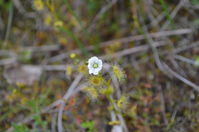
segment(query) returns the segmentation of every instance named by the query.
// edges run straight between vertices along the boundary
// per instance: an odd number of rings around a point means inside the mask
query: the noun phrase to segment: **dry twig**
[[[170,68],[169,67],[169,66],[164,63],[163,66],[164,64],[165,71],[166,69],[168,73],[169,73],[174,77],[178,79],[189,86],[193,88],[194,90],[199,91],[199,86],[198,86],[192,82],[185,78],[180,75],[174,71]]]
[[[68,89],[66,93],[64,94],[63,99],[61,102],[61,106],[59,110],[58,117],[58,132],[63,132],[62,120],[62,116],[65,105],[66,100],[68,100],[68,99],[72,94],[74,91],[74,90],[77,86],[82,78],[82,75],[81,74],[77,76],[71,85]]]
[[[135,35],[137,36],[132,36],[126,37],[119,39],[112,40],[100,43],[99,46],[100,48],[104,48],[104,47],[114,44],[118,42],[119,43],[125,43],[123,44],[128,43],[134,41],[139,41],[145,39],[145,35]],[[188,34],[192,33],[192,30],[187,28],[188,29],[182,29],[167,31],[163,31],[154,33],[150,33],[149,36],[153,38],[157,38],[169,36],[178,35]],[[78,50],[73,50],[69,52],[60,54],[53,57],[48,60],[49,62],[53,62],[62,60],[68,57],[69,55],[69,54],[73,53],[80,54],[81,52],[81,51],[77,49]],[[93,46],[89,46],[88,48],[87,46],[87,50],[93,50],[94,48]]]

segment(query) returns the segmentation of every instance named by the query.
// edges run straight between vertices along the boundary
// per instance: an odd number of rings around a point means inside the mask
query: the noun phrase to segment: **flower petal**
[[[88,63],[91,63],[99,59],[95,56],[93,57],[91,57],[88,61]]]
[[[94,71],[93,73],[94,75],[98,75],[99,71]]]
[[[94,57],[91,57],[88,61],[88,65],[87,66],[89,70],[89,74],[99,75],[98,74],[99,72],[102,68],[103,64],[102,60],[98,59],[95,55]],[[98,67],[94,68],[93,65],[94,64],[96,64],[94,63],[98,64]]]

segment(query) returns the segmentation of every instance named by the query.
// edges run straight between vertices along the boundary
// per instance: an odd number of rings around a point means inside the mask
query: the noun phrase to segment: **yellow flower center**
[[[94,63],[93,66],[93,68],[98,68],[98,64],[96,63]]]

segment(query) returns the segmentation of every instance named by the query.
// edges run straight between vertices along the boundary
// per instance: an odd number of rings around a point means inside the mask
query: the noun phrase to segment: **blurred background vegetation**
[[[125,82],[121,83],[119,88],[122,94],[128,94],[129,97],[126,108],[122,113],[124,119],[129,132],[199,132],[199,109],[198,105],[199,98],[198,94],[199,88],[199,72],[198,68],[199,64],[199,36],[198,32],[199,26],[199,0],[0,0],[0,132],[8,131],[21,132],[57,132],[57,117],[60,106],[58,105],[44,112],[42,110],[55,101],[61,99],[65,92],[76,77],[79,72],[84,71],[79,65],[86,62],[91,56],[99,56],[104,62],[113,65],[117,64],[125,71],[126,75]],[[114,124],[110,124],[110,116],[107,110],[108,104],[107,100],[103,97],[99,100],[92,101],[84,92],[78,92],[67,101],[63,116],[63,127],[66,132],[112,132]]]

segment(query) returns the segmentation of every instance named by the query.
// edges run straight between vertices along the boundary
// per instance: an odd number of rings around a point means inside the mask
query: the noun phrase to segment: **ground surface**
[[[0,0],[0,132],[8,131],[21,132],[82,132],[86,131],[91,132],[121,132],[120,128],[125,132],[199,132],[199,80],[198,76],[199,58],[199,36],[198,32],[199,24],[199,0],[193,0],[76,0],[28,0],[24,1],[16,0]],[[104,63],[103,68],[98,77],[92,79],[93,75],[88,75],[87,61],[91,56],[98,56]]]

